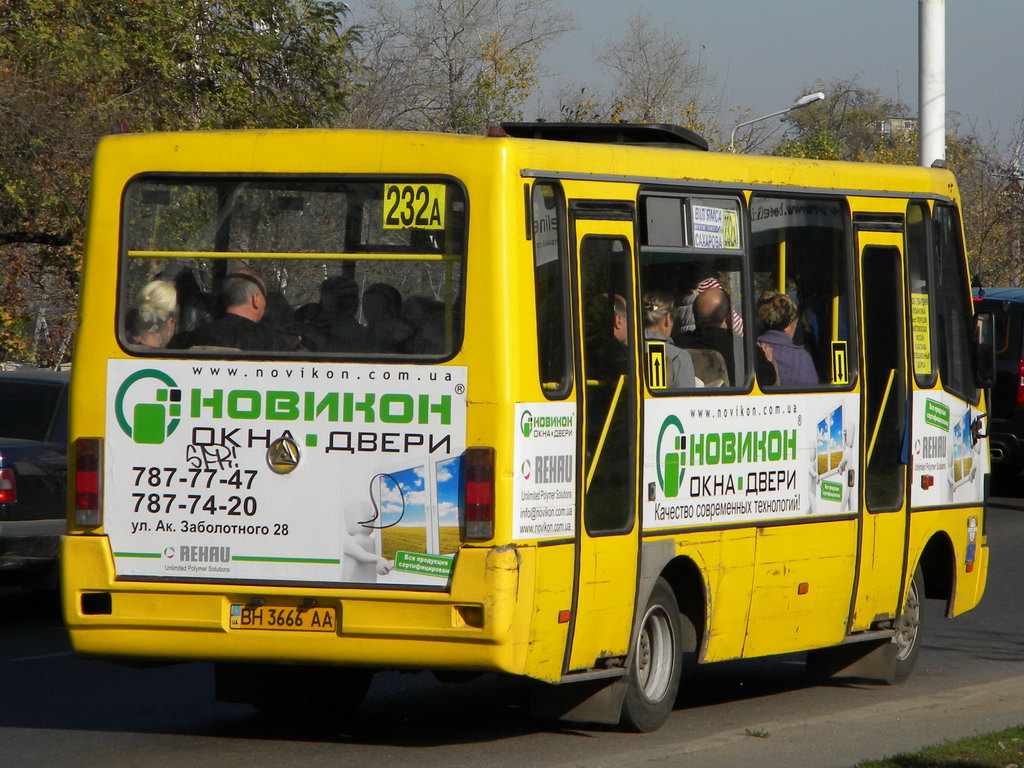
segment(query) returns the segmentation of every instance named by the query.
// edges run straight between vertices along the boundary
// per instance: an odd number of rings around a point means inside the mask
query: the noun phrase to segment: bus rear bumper
[[[62,538],[62,605],[72,644],[77,653],[136,662],[185,661],[270,662],[382,668],[450,669],[523,674],[527,637],[519,637],[513,628],[528,625],[529,601],[523,573],[532,573],[532,550],[509,547],[461,550],[449,592],[268,585],[116,580],[108,537],[75,535]],[[332,608],[337,623],[334,631],[298,631],[294,629],[235,629],[230,626],[231,605],[250,605],[257,600],[268,606],[296,607],[305,605]]]

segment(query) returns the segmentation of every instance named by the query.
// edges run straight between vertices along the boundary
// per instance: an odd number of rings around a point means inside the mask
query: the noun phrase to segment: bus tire
[[[918,565],[908,588],[901,613],[895,624],[895,634],[892,641],[897,647],[892,683],[904,683],[911,674],[917,661],[922,640],[922,602],[924,598],[924,579],[920,565]]]
[[[679,686],[682,668],[682,654],[683,622],[673,590],[663,578],[658,578],[645,608],[632,657],[626,677],[627,689],[623,703],[620,724],[625,729],[640,732],[649,732],[657,729],[665,722],[672,710]]]

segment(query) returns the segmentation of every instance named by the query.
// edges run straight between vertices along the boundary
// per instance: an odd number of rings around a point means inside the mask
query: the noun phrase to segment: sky
[[[544,78],[544,93],[556,93],[564,82],[610,87],[612,75],[595,64],[597,52],[610,38],[620,37],[630,17],[639,10],[698,50],[717,84],[709,95],[721,102],[723,113],[735,106],[755,117],[788,107],[817,80],[847,79],[857,76],[861,86],[903,101],[917,114],[919,0],[636,0],[560,0],[561,5],[575,16],[575,30],[550,47],[543,58],[546,69],[558,77]],[[962,126],[983,140],[996,139],[996,147],[1007,147],[1024,114],[1024,0],[946,0],[946,108]],[[535,118],[539,101],[533,98],[524,111],[524,118]],[[723,131],[732,128],[729,116],[722,120]]]

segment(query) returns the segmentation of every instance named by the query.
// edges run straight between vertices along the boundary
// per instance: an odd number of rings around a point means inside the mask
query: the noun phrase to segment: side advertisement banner
[[[516,403],[516,425],[514,451],[514,464],[512,537],[517,540],[573,537],[575,532],[576,496],[576,404],[571,402],[559,403]]]
[[[912,461],[913,471],[912,504],[916,507],[930,507],[966,503],[981,503],[983,498],[983,478],[989,470],[987,445],[984,439],[975,439],[972,435],[972,426],[980,413],[968,404],[941,390],[914,392]]]
[[[442,586],[448,583],[459,542],[458,507],[461,462],[466,436],[466,371],[464,367],[244,362],[110,360],[108,364],[104,485],[105,529],[112,543],[117,575],[209,580],[375,583]]]
[[[645,530],[759,522],[800,517],[856,514],[859,465],[857,432],[860,416],[856,394],[823,394],[784,398],[724,398],[649,399],[644,402],[644,489],[643,520]]]

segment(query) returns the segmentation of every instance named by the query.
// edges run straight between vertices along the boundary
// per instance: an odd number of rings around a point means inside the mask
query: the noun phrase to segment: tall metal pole
[[[919,165],[930,168],[936,161],[946,162],[945,141],[946,133],[945,112],[945,0],[919,0]]]

